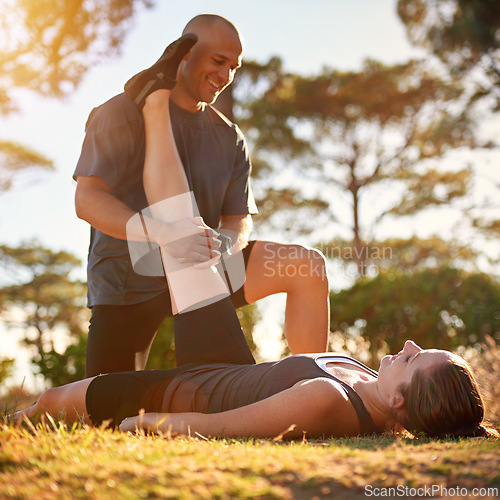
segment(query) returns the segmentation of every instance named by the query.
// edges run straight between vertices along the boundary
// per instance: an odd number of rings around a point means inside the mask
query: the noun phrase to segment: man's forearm
[[[206,245],[207,237],[212,238],[212,230],[204,224],[201,218],[188,217],[182,218],[183,214],[176,205],[172,208],[179,221],[170,223],[162,220],[148,210],[144,210],[137,213],[133,211],[106,189],[94,186],[89,190],[84,184],[81,189],[77,189],[76,200],[77,215],[98,230],[110,236],[120,239],[135,242],[153,242],[161,246],[167,245],[166,250],[173,256],[186,262],[200,263],[209,260],[210,256],[208,246],[204,252],[199,249]]]
[[[85,199],[80,200],[76,199],[76,207],[78,217],[84,220],[96,229],[110,236],[124,240],[130,239],[136,241],[146,241],[152,239],[152,235],[146,234],[140,217],[134,217],[135,213],[122,202],[111,194],[104,191],[95,191],[90,193],[86,193]],[[154,227],[157,221],[148,217],[144,217],[144,222],[148,228]]]

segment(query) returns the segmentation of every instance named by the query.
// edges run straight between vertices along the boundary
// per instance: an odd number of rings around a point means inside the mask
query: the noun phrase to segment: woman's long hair
[[[484,416],[484,403],[476,379],[466,362],[456,358],[440,364],[434,368],[431,372],[417,371],[412,378],[411,382],[400,388],[405,401],[406,417],[404,425],[411,433],[423,433],[432,437],[446,437],[499,436],[498,432],[488,426],[483,422]]]

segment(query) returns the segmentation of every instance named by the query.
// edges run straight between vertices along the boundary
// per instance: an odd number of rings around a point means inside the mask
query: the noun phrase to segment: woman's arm
[[[185,413],[172,414],[164,413],[149,413],[125,419],[120,426],[120,431],[133,431],[143,429],[148,431],[174,435],[192,435],[199,434],[212,437],[267,437],[272,438],[283,435],[289,438],[301,438],[305,433],[309,437],[356,435],[359,431],[359,425],[354,410],[343,389],[335,381],[325,378],[319,378],[301,382],[283,392],[247,406],[215,414]]]

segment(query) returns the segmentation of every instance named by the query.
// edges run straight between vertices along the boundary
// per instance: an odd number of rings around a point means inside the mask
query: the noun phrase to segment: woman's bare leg
[[[180,194],[189,193],[190,189],[180,157],[174,141],[170,117],[169,103],[170,91],[163,89],[155,92],[147,97],[143,113],[145,123],[146,149],[143,180],[146,195],[150,205]],[[185,216],[190,216],[186,212]]]
[[[144,188],[153,217],[168,222],[174,222],[188,218],[194,218],[197,214],[196,203],[190,190],[183,166],[176,147],[171,126],[169,104],[170,91],[163,89],[154,92],[147,97],[143,112],[145,124],[146,151],[143,178]],[[194,269],[192,264],[183,264],[171,255],[167,246],[162,246],[161,253],[166,276],[170,289],[174,314],[181,311],[206,306],[230,294],[223,279],[214,266],[203,269]],[[190,249],[194,247],[199,254],[205,254],[208,260],[213,249],[208,248],[212,245],[217,246],[218,242],[213,239],[216,234],[212,229],[207,227],[200,218],[195,234],[185,234],[193,237]]]
[[[7,417],[8,421],[21,423],[26,418],[38,421],[46,414],[50,415],[55,419],[63,420],[68,423],[79,422],[90,424],[90,420],[86,408],[86,395],[88,387],[95,377],[93,377],[65,385],[60,387],[48,389],[43,393],[35,404],[28,408],[17,412]]]

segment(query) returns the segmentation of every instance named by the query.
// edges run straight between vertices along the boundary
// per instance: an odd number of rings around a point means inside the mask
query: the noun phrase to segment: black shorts
[[[162,412],[163,395],[169,382],[179,373],[186,369],[185,367],[168,370],[154,370],[113,373],[97,376],[90,384],[86,393],[86,409],[92,424],[98,426],[105,424],[111,427],[117,427],[124,418],[137,415],[142,410],[149,412]]]

